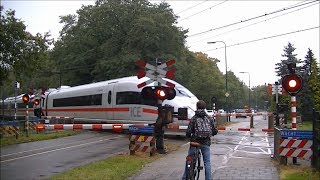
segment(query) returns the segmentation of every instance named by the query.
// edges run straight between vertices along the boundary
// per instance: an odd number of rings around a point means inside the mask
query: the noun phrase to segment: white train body
[[[45,92],[44,98],[40,98],[41,102],[40,105],[45,116],[64,116],[73,117],[77,123],[154,123],[158,116],[157,107],[157,101],[147,100],[143,99],[140,94],[142,88],[138,89],[137,85],[149,79],[147,78],[143,78],[139,79],[135,76],[122,78],[94,83],[72,87],[62,87],[57,90],[52,90]],[[168,79],[165,80],[175,84],[176,95],[174,99],[170,100],[164,100],[162,104],[163,106],[168,105],[174,107],[174,111],[177,112],[179,108],[183,107],[188,108],[188,119],[192,117],[196,108],[197,97],[184,87],[176,82]],[[189,124],[188,120],[179,120],[175,117],[173,124],[184,125]],[[157,81],[147,86],[158,86]],[[19,115],[23,115],[23,108],[18,111]],[[12,102],[11,100],[5,100],[5,103]]]

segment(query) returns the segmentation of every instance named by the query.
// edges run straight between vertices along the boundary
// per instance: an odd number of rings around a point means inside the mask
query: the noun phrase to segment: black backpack
[[[204,116],[203,118],[199,117],[196,118],[194,124],[194,136],[198,139],[204,139],[212,136],[212,126],[208,117]]]

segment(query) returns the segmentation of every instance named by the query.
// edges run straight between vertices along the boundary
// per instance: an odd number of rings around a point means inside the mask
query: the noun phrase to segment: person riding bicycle
[[[191,119],[188,126],[186,133],[186,137],[190,139],[190,142],[196,142],[200,144],[200,148],[203,158],[203,160],[205,168],[205,180],[210,180],[212,179],[211,174],[211,167],[210,154],[211,136],[217,134],[217,131],[214,125],[214,121],[213,121],[212,117],[208,116],[206,112],[205,113],[206,104],[203,100],[199,100],[197,103],[197,109],[195,112],[195,114]],[[198,126],[196,121],[204,121],[209,122],[205,124],[211,127],[209,127],[211,131],[209,135],[201,137],[197,136],[197,130],[196,126]],[[196,149],[196,147],[190,146],[189,150],[188,151],[188,156],[193,155]],[[182,179],[186,179],[187,169],[187,164],[186,164],[184,173]]]

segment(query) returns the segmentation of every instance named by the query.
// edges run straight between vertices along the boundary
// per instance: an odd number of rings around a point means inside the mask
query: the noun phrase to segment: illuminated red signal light
[[[291,75],[287,75],[282,78],[282,86],[290,95],[294,96],[301,90],[303,83],[303,81],[300,75],[296,74],[289,74]]]
[[[163,100],[166,99],[167,95],[167,91],[166,93],[165,89],[161,88],[159,88],[155,90],[155,92],[157,99]]]
[[[30,99],[28,94],[24,94],[22,97],[22,101],[25,103],[28,103]]]
[[[40,103],[39,99],[35,99],[33,103],[35,104],[33,105],[39,105]]]
[[[173,99],[176,95],[176,91],[172,88],[161,86],[157,86],[159,87],[144,87],[141,92],[142,97],[145,99],[154,99],[163,100],[167,99],[169,100]]]

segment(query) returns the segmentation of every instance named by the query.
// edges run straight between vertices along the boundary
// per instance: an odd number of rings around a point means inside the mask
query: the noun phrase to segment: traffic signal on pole
[[[161,86],[157,86],[155,87],[144,87],[141,92],[142,97],[145,99],[151,99],[166,100],[164,99],[172,100],[176,96],[176,92],[173,88]]]
[[[35,99],[33,103],[35,104],[33,105],[39,105],[40,104],[40,100],[39,99]]]
[[[282,88],[284,88],[291,96],[295,96],[301,89],[303,84],[303,81],[300,75],[296,74],[292,74],[288,75],[285,75],[282,79]]]
[[[24,94],[22,97],[22,99],[24,103],[28,103],[30,99],[28,94]]]

